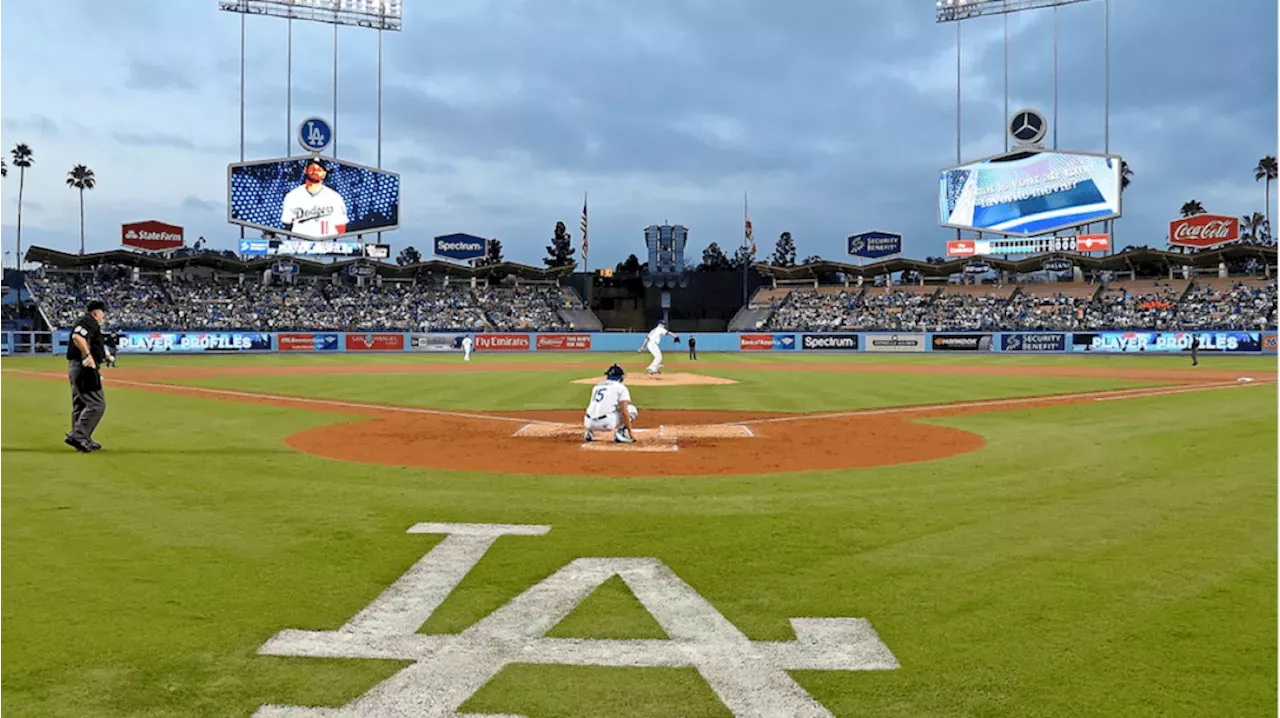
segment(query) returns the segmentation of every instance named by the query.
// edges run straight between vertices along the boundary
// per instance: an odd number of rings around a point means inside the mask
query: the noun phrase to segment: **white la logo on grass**
[[[549,532],[550,526],[422,523],[409,528],[409,533],[448,535],[377,599],[336,631],[283,630],[258,649],[260,654],[282,656],[411,660],[415,662],[340,709],[265,705],[254,714],[258,718],[285,718],[416,716],[424,718],[521,718],[458,712],[462,704],[506,666],[515,663],[627,667],[695,667],[732,713],[740,718],[818,718],[832,715],[789,676],[787,670],[893,670],[900,665],[865,618],[791,618],[797,640],[782,642],[752,641],[659,560],[651,558],[579,558],[458,635],[418,635],[417,631],[501,535],[537,536]],[[600,586],[615,575],[622,579],[671,640],[608,640],[548,638],[544,635]]]

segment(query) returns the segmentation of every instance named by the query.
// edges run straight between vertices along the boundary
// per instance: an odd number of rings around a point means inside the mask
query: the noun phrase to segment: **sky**
[[[713,241],[731,250],[742,243],[744,192],[762,256],[784,230],[793,233],[799,255],[844,259],[846,235],[871,228],[903,233],[907,257],[938,255],[955,232],[937,226],[937,171],[956,159],[956,25],[935,23],[932,1],[648,0],[640,4],[587,0],[404,0],[404,31],[383,33],[383,167],[402,174],[401,229],[383,235],[396,253],[407,244],[426,249],[434,235],[461,232],[502,240],[506,259],[540,265],[556,221],[565,221],[577,243],[583,195],[589,193],[592,267],[611,266],[632,253],[644,256],[643,227],[667,221],[689,227],[691,260]],[[203,235],[212,247],[235,248],[240,229],[226,223],[226,165],[239,160],[240,15],[219,11],[216,0],[5,2],[0,17],[0,139],[6,155],[20,141],[33,147],[36,164],[26,173],[22,243],[76,252],[80,239],[78,194],[64,184],[69,168],[82,162],[94,170],[99,185],[84,198],[87,251],[118,247],[121,223],[154,218],[186,227],[188,243]],[[1182,203],[1195,198],[1211,213],[1241,215],[1264,210],[1264,185],[1252,173],[1260,157],[1277,154],[1277,3],[1273,0],[1110,0],[1110,152],[1123,156],[1135,172],[1115,231],[1117,244],[1161,245]],[[1040,108],[1056,130],[1060,150],[1104,151],[1104,3],[1092,0],[1059,9],[1058,113],[1053,112],[1053,10],[1009,15],[1008,109]],[[965,162],[999,153],[1005,144],[1004,17],[964,21],[961,30],[961,151]],[[301,154],[287,119],[286,21],[253,16],[247,23],[246,160]],[[339,40],[337,157],[369,165],[377,164],[377,32],[343,27]],[[292,121],[333,115],[333,31],[330,25],[293,23]],[[17,244],[18,175],[12,170],[1,184],[0,242],[10,267]]]

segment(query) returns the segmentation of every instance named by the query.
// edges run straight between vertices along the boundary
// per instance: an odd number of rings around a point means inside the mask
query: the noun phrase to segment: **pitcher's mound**
[[[729,385],[738,384],[735,380],[689,373],[663,373],[653,376],[642,371],[628,374],[624,383],[630,386],[660,387],[665,386],[720,385]],[[574,380],[573,384],[593,385],[603,380],[601,376]]]

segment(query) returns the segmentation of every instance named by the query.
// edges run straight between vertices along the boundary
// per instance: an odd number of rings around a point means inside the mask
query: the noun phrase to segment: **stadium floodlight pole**
[[[1009,16],[1005,13],[1004,18],[1004,110],[1003,118],[1005,122],[1009,122]],[[1004,149],[1008,153],[1010,133],[1006,131],[1002,133],[1004,136]]]
[[[1053,124],[1053,145],[1054,151],[1058,149],[1059,102],[1059,18],[1058,7],[1056,4],[1053,8]]]
[[[956,150],[956,165],[961,164],[962,144],[962,75],[961,52],[961,23],[956,21]],[[961,239],[961,230],[956,229],[956,240]]]
[[[954,22],[976,17],[1004,14],[1072,4],[1090,0],[938,0],[935,2],[936,12],[935,17],[937,22]]]
[[[239,146],[239,160],[242,164],[245,160],[245,61],[246,39],[246,25],[247,15],[241,14],[240,49],[240,80],[239,95],[240,109]],[[245,227],[240,226],[240,239],[245,239]]]
[[[332,129],[332,139],[333,155],[336,159],[338,155],[338,75],[339,61],[338,32],[339,24],[337,20],[335,11],[335,18],[333,30],[333,106]]]
[[[1109,113],[1110,109],[1109,62],[1109,0],[1103,0],[1104,20],[1104,154],[1110,154],[1110,145],[1109,130],[1110,120]],[[1106,227],[1110,239],[1114,240],[1114,219],[1107,220]],[[1113,241],[1108,243],[1111,248],[1110,252],[1115,253],[1115,245]]]
[[[383,30],[378,27],[377,34],[377,136],[376,165],[378,169],[382,169],[382,155],[383,91]],[[382,232],[376,234],[378,244],[382,244]]]
[[[288,18],[287,21],[287,59],[286,110],[286,156],[291,157],[293,144],[292,137],[293,130],[291,117],[292,103],[291,95],[292,87],[292,18]]]

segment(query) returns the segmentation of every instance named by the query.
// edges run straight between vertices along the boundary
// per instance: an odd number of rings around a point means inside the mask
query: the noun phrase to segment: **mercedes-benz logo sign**
[[[1015,113],[1011,119],[1009,128],[1010,134],[1019,144],[1028,145],[1038,143],[1046,135],[1047,123],[1044,117],[1039,111],[1032,109],[1023,109]]]

